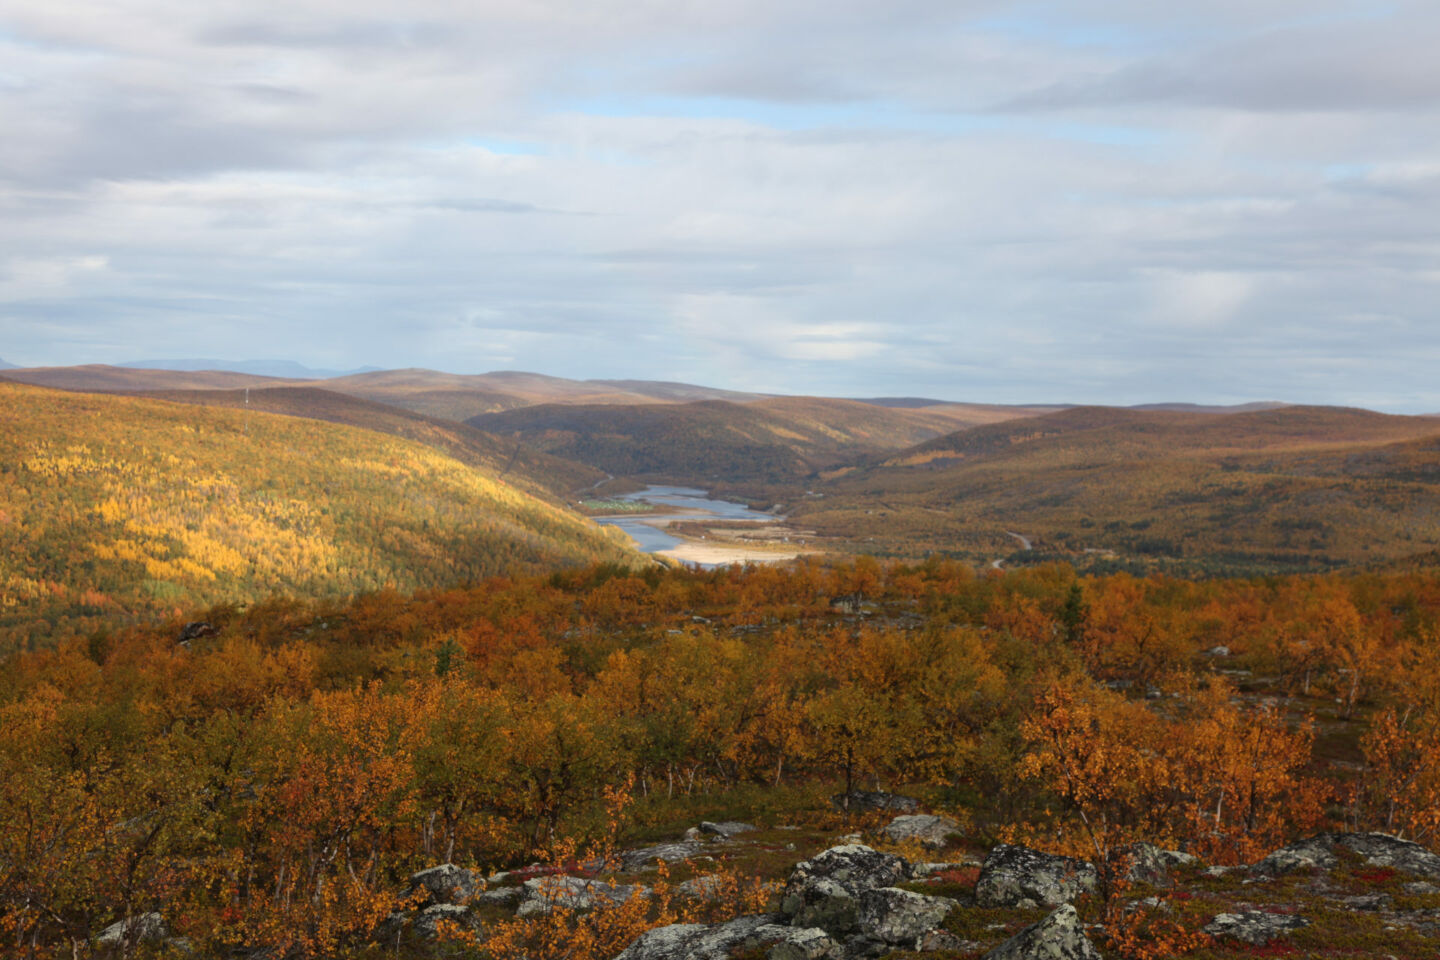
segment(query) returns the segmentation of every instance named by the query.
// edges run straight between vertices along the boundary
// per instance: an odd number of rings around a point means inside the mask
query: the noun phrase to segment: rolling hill
[[[1035,542],[1039,554],[1088,563],[1101,561],[1241,571],[1307,569],[1390,560],[1440,547],[1440,425],[1430,418],[1392,416],[1359,410],[1297,406],[1219,415],[1086,407],[949,434],[891,455],[860,462],[816,489],[820,496],[796,501],[791,513],[805,525],[868,550],[912,556],[936,550],[981,558],[1012,554],[1021,535]]]
[[[285,384],[290,381],[277,378],[230,371],[193,371],[140,369],[96,364],[79,366],[16,368],[6,370],[4,378],[11,381],[52,388],[93,392],[119,392],[128,391],[228,389]]]
[[[861,454],[894,450],[956,429],[959,413],[883,407],[856,401],[781,396],[740,404],[718,399],[679,404],[612,405],[544,404],[470,418],[469,423],[485,431],[518,439],[560,457],[584,463],[621,476],[702,484],[771,484],[795,482]]]
[[[272,387],[248,390],[150,391],[133,395],[184,403],[227,407],[315,419],[365,428],[423,443],[466,464],[490,472],[533,494],[559,498],[592,486],[606,477],[602,471],[545,454],[515,441],[502,439],[462,423],[428,416],[357,397],[312,387]]]
[[[540,404],[628,405],[684,403],[718,399],[745,402],[758,396],[684,384],[648,381],[574,380],[516,371],[505,371],[474,375],[456,375],[427,370],[410,369],[373,372],[323,381],[323,387],[446,419],[467,420],[480,415]]]
[[[417,442],[317,420],[125,397],[57,391],[0,383],[0,649],[36,644],[132,618],[168,615],[180,607],[255,600],[277,593],[300,597],[340,595],[392,586],[405,590],[460,582],[506,571],[541,571],[588,562],[643,563],[621,536]]]

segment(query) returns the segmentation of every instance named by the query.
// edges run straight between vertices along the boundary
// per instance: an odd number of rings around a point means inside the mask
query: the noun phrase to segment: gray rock
[[[676,890],[680,895],[701,901],[718,900],[723,896],[723,881],[715,875],[703,875],[685,881],[677,885]]]
[[[526,889],[522,886],[512,886],[486,890],[476,895],[473,902],[511,908],[516,906],[526,897]]]
[[[941,929],[926,932],[919,937],[914,945],[914,949],[919,952],[941,952],[960,953],[964,954],[977,952],[983,946],[979,942],[965,940],[948,931]]]
[[[860,894],[857,915],[857,925],[865,935],[891,945],[912,945],[923,934],[939,926],[944,919],[958,904],[952,899],[924,895],[892,887],[867,890]]]
[[[1253,910],[1238,914],[1219,914],[1208,924],[1202,928],[1202,932],[1216,937],[1233,939],[1256,946],[1263,946],[1274,940],[1288,935],[1309,925],[1309,920],[1295,915],[1271,913]]]
[[[728,960],[735,953],[769,947],[768,956],[774,960],[813,960],[830,955],[836,945],[823,931],[785,926],[782,918],[769,915],[745,916],[716,925],[681,924],[653,929],[640,936],[618,955],[614,960]]]
[[[852,790],[848,795],[844,793],[834,795],[831,799],[832,806],[838,811],[855,813],[872,812],[915,813],[919,808],[919,803],[915,799],[881,791],[870,791]]]
[[[441,903],[432,905],[423,910],[415,919],[411,930],[413,938],[425,941],[433,941],[439,939],[442,924],[457,927],[462,930],[472,930],[480,928],[478,922],[471,914],[468,907],[460,904]]]
[[[1403,888],[1405,892],[1414,895],[1428,895],[1440,893],[1440,887],[1427,881],[1413,881],[1415,882],[1406,883]]]
[[[1064,904],[1040,921],[1026,928],[984,955],[983,960],[1101,960],[1101,955],[1084,935],[1078,915],[1072,905]]]
[[[94,938],[97,944],[105,945],[138,944],[144,942],[158,942],[168,938],[168,928],[161,914],[154,912],[150,912],[132,917],[125,918],[108,926]]]
[[[1096,888],[1098,877],[1094,866],[1087,861],[1039,852],[1026,847],[1001,844],[991,850],[985,861],[975,890],[976,902],[981,906],[1027,907],[1060,905]]]
[[[1183,852],[1162,849],[1152,844],[1142,842],[1131,845],[1126,852],[1130,857],[1130,864],[1127,876],[1130,881],[1147,883],[1157,887],[1167,884],[1172,870],[1198,863],[1197,857]]]
[[[1330,870],[1340,864],[1334,848],[1342,847],[1361,857],[1367,866],[1392,868],[1400,872],[1429,879],[1440,879],[1440,857],[1418,844],[1381,833],[1342,833],[1338,834],[1323,834],[1291,844],[1272,853],[1249,868],[1252,874],[1274,877],[1305,869]]]
[[[737,821],[711,822],[706,821],[701,823],[698,828],[701,833],[729,838],[743,833],[756,831],[757,827],[751,824]]]
[[[880,852],[859,843],[831,848],[806,861],[797,864],[787,882],[781,901],[781,910],[798,927],[819,927],[831,934],[842,936],[853,932],[856,927],[860,897],[865,891],[894,885],[911,877],[909,863],[901,857]]]
[[[1211,657],[1229,657],[1231,654],[1230,648],[1225,645],[1218,645],[1206,651],[1206,654]]]
[[[409,879],[414,888],[424,888],[435,903],[460,903],[467,902],[476,894],[479,886],[475,872],[447,863],[414,873]]]
[[[652,866],[658,861],[669,863],[684,861],[696,857],[704,847],[699,841],[682,841],[663,844],[622,852],[620,856],[622,869],[627,872],[635,872]]]
[[[817,960],[831,956],[836,952],[838,945],[825,931],[818,928],[789,928],[781,926],[769,926],[757,929],[757,936],[765,937],[772,930],[785,931],[781,939],[775,941],[766,954],[768,960]]]
[[[516,912],[517,917],[529,917],[547,914],[553,909],[582,910],[591,909],[602,903],[622,903],[634,896],[648,896],[649,889],[640,885],[614,885],[598,880],[569,876],[551,876],[527,880],[523,885],[523,895]]]
[[[914,814],[898,816],[882,830],[882,834],[891,841],[897,843],[909,841],[917,841],[927,848],[939,849],[945,846],[950,836],[959,832],[960,828],[959,822],[947,817],[925,814]]]

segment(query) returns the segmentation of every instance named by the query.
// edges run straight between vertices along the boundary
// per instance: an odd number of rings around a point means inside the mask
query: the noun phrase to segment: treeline
[[[817,784],[916,789],[967,823],[977,839],[1016,838],[1101,859],[1135,838],[1185,846],[1213,863],[1244,862],[1299,833],[1342,823],[1433,840],[1440,809],[1440,578],[1339,577],[1197,582],[1122,576],[1080,579],[1063,566],[984,576],[952,562],[887,567],[864,559],[845,565],[631,573],[615,566],[484,582],[466,589],[211,609],[200,623],[104,633],[8,658],[0,672],[0,939],[16,955],[85,954],[92,934],[115,920],[158,909],[203,951],[265,946],[298,955],[362,951],[402,896],[410,871],[446,860],[494,868],[558,853],[605,829],[617,790],[637,796],[621,826],[657,817],[676,798]]]

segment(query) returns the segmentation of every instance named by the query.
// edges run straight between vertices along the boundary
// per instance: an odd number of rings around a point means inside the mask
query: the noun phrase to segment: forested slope
[[[279,592],[302,597],[345,594],[392,585],[403,589],[465,581],[491,574],[595,561],[634,562],[639,557],[613,533],[419,443],[330,423],[257,413],[0,384],[0,648],[45,641],[71,632],[202,603],[249,600]]]
[[[821,488],[824,497],[796,503],[794,513],[824,534],[869,544],[879,551],[913,556],[934,549],[994,557],[1012,553],[1017,531],[1048,551],[1091,562],[1107,555],[1120,562],[1182,564],[1193,570],[1313,569],[1390,560],[1440,547],[1440,423],[1428,417],[1402,417],[1342,408],[1290,407],[1229,415],[1082,408],[958,432],[859,465]]]
[[[591,467],[554,457],[511,439],[503,439],[456,421],[433,417],[362,398],[315,387],[274,387],[250,390],[186,390],[146,392],[143,396],[183,403],[230,407],[323,420],[355,426],[412,440],[434,448],[466,464],[502,476],[506,482],[532,492],[560,496],[589,487],[604,479],[604,473]]]
[[[701,483],[783,483],[797,481],[857,455],[894,450],[955,429],[956,421],[951,415],[824,398],[785,397],[764,399],[742,404],[716,400],[679,404],[612,405],[544,404],[475,417],[466,422],[483,430],[523,440],[554,455],[595,466],[614,474]]]

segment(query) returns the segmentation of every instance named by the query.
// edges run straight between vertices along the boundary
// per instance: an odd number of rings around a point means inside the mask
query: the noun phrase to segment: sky
[[[122,362],[151,357],[285,358],[319,368],[422,367],[465,373],[514,368],[570,377],[663,379],[769,392],[1010,402],[1289,401],[1345,404],[1412,413],[1440,408],[1440,3],[1338,0],[1064,0],[205,0],[0,0],[0,358],[21,365]]]

